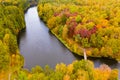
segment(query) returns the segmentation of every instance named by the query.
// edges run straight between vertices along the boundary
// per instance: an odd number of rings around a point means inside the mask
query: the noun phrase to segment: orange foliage
[[[70,76],[66,74],[63,78],[63,80],[70,80]]]

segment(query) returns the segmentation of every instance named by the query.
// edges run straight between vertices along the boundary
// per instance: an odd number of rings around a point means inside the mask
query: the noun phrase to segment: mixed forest
[[[52,33],[56,35],[71,51],[78,54],[79,55],[83,55],[83,49],[85,49],[87,54],[87,56],[94,57],[104,57],[111,58],[115,59],[119,61],[120,59],[120,18],[119,20],[120,15],[120,11],[119,9],[120,5],[120,1],[118,0],[75,0],[60,0],[56,1],[48,1],[50,2],[44,1],[40,3],[42,4],[38,5],[38,10],[40,18],[44,20],[48,26],[48,27]]]
[[[23,64],[23,60],[24,60],[22,56],[21,56],[18,48],[17,39],[18,34],[24,27],[25,29],[24,14],[24,10],[29,6],[27,2],[27,0],[22,0],[24,1],[18,0],[13,1],[15,0],[0,0],[0,80],[4,78],[4,80],[8,80],[6,76],[10,74],[10,73],[15,70],[13,69],[20,67],[18,68],[22,68],[20,66],[24,65]]]
[[[40,0],[38,6],[38,12],[40,17],[47,25],[50,30],[57,38],[61,40],[62,43],[66,45],[66,47],[72,51],[73,52],[78,54],[79,55],[83,55],[83,49],[85,49],[87,54],[87,56],[96,57],[106,57],[113,58],[117,60],[120,60],[120,45],[119,47],[120,41],[120,31],[119,33],[120,25],[120,21],[118,17],[120,16],[120,9],[119,11],[120,1],[118,0],[107,0],[109,1],[103,0],[99,1],[99,0],[49,0]],[[24,57],[20,54],[18,46],[17,39],[19,32],[23,29],[25,29],[24,13],[27,8],[30,7],[30,1],[24,0],[0,0],[0,80],[118,80],[118,70],[116,69],[112,69],[108,66],[104,64],[97,68],[94,68],[94,65],[92,61],[86,60],[75,61],[71,64],[67,65],[63,63],[59,64],[56,64],[55,69],[50,68],[48,64],[43,68],[37,65],[29,71],[21,67],[24,65]]]

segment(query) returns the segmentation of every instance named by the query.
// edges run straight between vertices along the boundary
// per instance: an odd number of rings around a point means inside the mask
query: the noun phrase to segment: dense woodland
[[[120,59],[120,18],[119,20],[120,14],[120,9],[119,11],[120,4],[120,0],[58,0],[56,1],[52,0],[44,1],[46,0],[40,2],[42,3],[38,5],[38,8],[39,16],[45,21],[52,33],[56,35],[71,51],[78,54],[79,55],[83,55],[83,49],[86,49],[87,56],[96,57],[104,57],[111,58],[115,59],[119,61]]]
[[[87,55],[90,56],[98,57],[99,56],[108,57],[114,58],[119,60],[119,55],[118,57],[119,51],[119,21],[118,19],[115,23],[114,21],[110,24],[109,20],[113,19],[117,16],[118,12],[116,8],[115,11],[116,15],[115,14],[112,15],[108,17],[105,12],[100,12],[100,5],[103,5],[104,1],[99,2],[99,0],[95,0],[94,2],[84,2],[84,0],[76,0],[72,1],[68,0],[63,0],[59,1],[59,0],[54,1],[50,0],[41,0],[38,6],[38,12],[40,16],[47,24],[49,28],[66,46],[72,51],[81,55],[82,55],[83,51],[82,51],[81,47],[86,49]],[[103,64],[98,68],[94,68],[94,64],[91,61],[87,60],[75,61],[71,64],[67,65],[63,63],[60,64],[56,64],[55,70],[51,68],[47,65],[43,68],[39,66],[32,68],[30,72],[26,69],[22,68],[24,61],[24,57],[20,55],[17,42],[18,33],[23,29],[25,29],[24,12],[30,5],[29,2],[32,2],[29,0],[0,0],[0,80],[118,80],[118,70],[116,69],[110,69],[107,65]],[[119,4],[115,0],[111,0],[111,2],[107,3],[103,9],[106,7],[107,8],[112,9],[108,7],[115,6],[119,6]],[[114,2],[116,4],[108,6],[109,4]],[[92,6],[91,7],[89,6],[93,4],[96,4],[96,6]],[[94,10],[99,11],[98,13],[94,13]],[[33,2],[39,0],[32,0]],[[103,40],[100,43],[99,40]],[[103,20],[104,24],[101,22]],[[103,16],[100,14],[103,13]],[[91,12],[89,12],[90,10],[91,8]],[[115,52],[113,51],[115,48]],[[114,7],[113,10],[114,12]],[[86,14],[89,13],[91,14]],[[104,41],[104,46],[103,44]]]
[[[26,0],[20,1],[22,0],[0,0],[0,80],[2,79],[7,80],[8,80],[8,76],[7,75],[11,73],[16,69],[14,68],[20,68],[23,64],[23,60],[24,60],[22,56],[21,56],[18,48],[17,39],[18,34],[24,27],[25,29],[24,14],[24,10],[26,10],[29,5],[28,4]]]

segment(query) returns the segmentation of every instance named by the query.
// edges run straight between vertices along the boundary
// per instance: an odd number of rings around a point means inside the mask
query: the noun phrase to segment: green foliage
[[[94,48],[92,51],[92,56],[96,56],[99,55],[99,49],[98,48]],[[103,54],[105,53],[100,52]]]
[[[3,39],[4,35],[5,31],[4,33],[4,28],[0,27],[0,40]]]
[[[21,71],[18,72],[17,80],[28,80],[27,76],[25,72],[21,70]]]
[[[88,30],[89,28],[89,30],[93,28],[95,25],[95,23],[93,22],[87,22],[89,23],[85,23],[87,24],[85,25]]]
[[[0,71],[5,70],[8,68],[9,68],[10,62],[10,57],[8,52],[7,51],[6,47],[2,42],[0,39]]]
[[[34,69],[33,67],[31,72],[34,73],[38,73],[43,72],[43,69],[39,66],[35,66]]]
[[[58,31],[59,35],[61,36],[62,35],[63,27],[64,26],[60,26],[59,30]]]
[[[73,4],[74,5],[69,6],[71,7],[69,8],[71,13],[77,12],[78,11],[78,7],[77,6]]]
[[[4,38],[3,39],[4,44],[7,46],[8,46],[9,53],[12,54],[16,54],[16,52],[18,48],[17,41],[15,40],[17,40],[15,36],[12,34],[5,34]]]
[[[78,69],[82,69],[86,71],[89,71],[90,68],[91,72],[94,68],[93,62],[92,64],[90,61],[80,60],[82,61],[76,62],[73,64],[75,73]],[[90,65],[90,66],[89,67],[89,65]]]
[[[24,10],[26,6],[27,8],[28,3],[26,1],[28,0],[0,0],[0,74],[2,70],[3,71],[6,71],[6,73],[7,75],[7,72],[12,68],[10,67],[14,67],[16,66],[20,68],[22,65],[23,67],[23,57],[22,59],[19,53],[17,41],[17,38],[19,31],[23,29],[24,27],[25,29],[24,14]],[[26,80],[26,78],[22,78],[25,76],[23,72],[20,72],[19,79],[17,80],[24,80],[22,79]],[[9,70],[7,71],[5,70]]]
[[[42,73],[37,74],[37,72],[35,75],[35,72],[29,80],[48,80],[48,77],[47,79],[44,73]]]
[[[68,65],[66,65],[63,63],[57,64],[54,70],[51,70],[51,69],[48,65],[43,68],[42,68],[38,66],[35,67],[31,70],[33,70],[32,73],[29,73],[28,71],[28,73],[23,70],[22,71],[18,71],[18,76],[16,76],[16,79],[21,80],[27,80],[25,79],[30,80],[110,80],[108,79],[113,80],[118,80],[118,72],[115,68],[115,70],[111,70],[107,65],[101,65],[100,67],[96,68],[94,68],[94,66],[92,62],[87,60],[82,60],[80,61],[75,61],[72,63]],[[101,72],[102,70],[103,72],[103,73]]]
[[[79,23],[83,20],[82,19],[80,15],[79,15],[77,16],[76,17],[76,22]]]
[[[88,48],[86,47],[90,47],[90,42],[89,44],[88,38],[82,38],[81,41],[81,45],[82,43],[83,47]]]

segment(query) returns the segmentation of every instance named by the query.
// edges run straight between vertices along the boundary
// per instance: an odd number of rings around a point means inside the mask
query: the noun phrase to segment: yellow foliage
[[[72,74],[73,70],[73,64],[69,64],[67,67],[67,72],[68,74]]]
[[[43,5],[38,5],[38,12],[39,16],[42,16],[43,12],[42,14],[43,10]]]
[[[104,64],[102,65],[98,68],[96,68],[94,74],[95,72],[94,77],[95,75],[95,80],[108,80],[111,72],[111,69],[106,65]]]
[[[65,76],[64,74],[63,80],[70,80],[70,76],[66,74]]]
[[[108,20],[104,19],[100,20],[99,19],[99,24],[96,25],[97,28],[105,28],[109,26],[108,24]]]
[[[55,68],[55,70],[61,72],[65,73],[66,71],[66,64],[62,63],[58,64],[57,64]]]
[[[11,66],[15,66],[16,56],[15,54],[12,54],[11,59],[11,64],[10,62]]]
[[[118,71],[119,70],[116,69],[112,70],[110,76],[109,75],[109,80],[116,80],[114,79],[118,80],[116,78],[116,76],[120,75],[118,73]]]
[[[29,73],[28,75],[28,79],[30,79],[32,76],[33,75]]]
[[[78,48],[78,44],[74,43],[73,46],[73,51],[76,52],[77,52]]]
[[[89,77],[87,71],[81,70],[78,71],[78,76],[77,80],[89,80]]]
[[[96,26],[98,29],[103,27],[102,26],[101,24],[97,24]]]
[[[51,29],[57,26],[54,25],[56,25],[55,21],[56,23],[56,17],[54,17],[50,18],[47,22],[47,25],[49,29]]]
[[[53,31],[55,33],[53,34],[58,34],[58,31],[59,27],[58,26],[54,28],[50,31]]]
[[[89,57],[92,53],[91,50],[86,50],[87,57],[88,55]]]
[[[66,25],[64,27],[63,26],[62,37],[65,41],[68,36],[67,32],[68,34],[68,29]]]
[[[3,42],[5,45],[9,45],[9,41],[10,35],[9,34],[5,34],[4,39],[3,37]]]
[[[66,40],[69,46],[69,47],[73,46],[73,40],[68,38]]]
[[[102,24],[102,26],[107,27],[108,27],[108,20],[104,19],[103,20],[102,19],[100,23]]]
[[[81,29],[81,28],[85,28],[85,26],[83,26],[80,24],[78,24],[75,29],[75,32]]]

